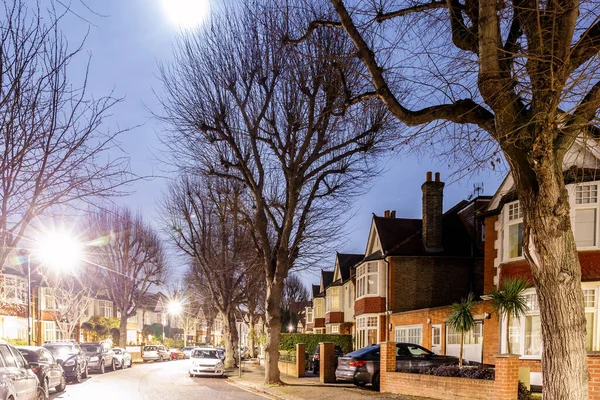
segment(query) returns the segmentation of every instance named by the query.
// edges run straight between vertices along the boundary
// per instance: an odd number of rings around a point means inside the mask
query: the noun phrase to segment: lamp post
[[[27,318],[28,346],[31,346],[31,299],[32,295],[31,288],[31,257],[33,253],[30,252],[28,255],[27,266],[28,286],[27,309]]]

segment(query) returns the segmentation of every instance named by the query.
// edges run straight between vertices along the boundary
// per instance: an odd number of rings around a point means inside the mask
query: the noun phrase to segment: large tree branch
[[[331,0],[344,28],[353,42],[358,52],[358,56],[367,68],[378,96],[397,119],[410,126],[422,125],[438,120],[444,120],[459,123],[467,123],[474,124],[489,132],[494,132],[494,118],[493,114],[470,99],[459,100],[454,103],[428,107],[417,111],[408,110],[399,102],[390,89],[384,76],[383,70],[376,61],[375,55],[360,33],[348,12],[342,0]]]
[[[446,0],[438,1],[433,0],[429,3],[421,4],[401,9],[387,13],[379,12],[374,21],[381,22],[397,17],[402,16],[409,14],[429,10],[443,8],[447,8],[448,4]]]
[[[292,39],[288,37],[284,37],[284,42],[289,44],[296,45],[301,43],[308,39],[314,30],[320,27],[342,28],[342,24],[340,22],[332,21],[326,21],[320,20],[322,21],[312,21],[309,25],[305,34],[297,39]]]
[[[571,73],[590,59],[598,54],[600,50],[600,21],[598,21],[582,34],[578,41],[571,47],[570,54],[570,59],[568,67],[569,69],[569,73]]]

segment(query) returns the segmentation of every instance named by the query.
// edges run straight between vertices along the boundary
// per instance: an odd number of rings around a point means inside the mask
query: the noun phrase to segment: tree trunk
[[[125,348],[127,343],[127,322],[128,318],[126,314],[127,313],[121,312],[120,322],[119,333],[119,347]]]
[[[233,314],[230,312],[226,314],[222,314],[223,322],[224,343],[225,349],[225,360],[224,364],[225,368],[236,368],[235,349],[235,344],[237,337],[237,329],[235,323],[235,318],[228,314]]]
[[[506,318],[507,318],[506,329],[507,350],[507,354],[511,354],[511,349],[510,336],[510,319],[511,321],[510,315],[507,315]]]
[[[277,384],[281,383],[280,376],[280,372],[278,368],[279,352],[278,348],[281,337],[281,300],[283,292],[283,283],[284,279],[276,276],[275,279],[267,283],[265,322],[267,333],[267,337],[265,349],[265,384]]]
[[[255,339],[256,335],[255,328],[255,324],[254,320],[255,318],[253,313],[251,313],[250,312],[248,321],[249,327],[248,340],[249,352],[250,358],[254,358],[256,357],[255,346]]]
[[[463,354],[464,336],[464,331],[461,331],[461,335],[459,353],[459,367],[462,367],[463,365]]]
[[[586,331],[586,324],[583,295],[581,285],[581,268],[570,220],[570,205],[562,170],[562,159],[556,161],[553,154],[537,154],[533,151],[527,163],[533,166],[531,170],[519,173],[513,172],[524,216],[523,233],[523,252],[529,263],[537,291],[540,311],[542,337],[544,341],[542,352],[543,378],[543,397],[549,399],[561,399],[582,400],[588,398],[588,384],[587,355],[585,347]],[[549,148],[541,144],[542,149]]]

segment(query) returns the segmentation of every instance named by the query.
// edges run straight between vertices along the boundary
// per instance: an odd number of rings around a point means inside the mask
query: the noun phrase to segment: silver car
[[[132,357],[131,355],[126,349],[117,347],[113,349],[115,355],[114,356],[117,362],[117,367],[121,369],[129,368],[132,367]]]
[[[158,361],[169,360],[171,359],[171,355],[166,349],[163,345],[148,345],[143,348],[142,352],[142,356],[143,362],[152,361]]]
[[[0,400],[6,400],[10,399],[19,400],[26,400],[45,399],[46,395],[45,391],[39,384],[38,378],[20,352],[6,341],[0,339]]]

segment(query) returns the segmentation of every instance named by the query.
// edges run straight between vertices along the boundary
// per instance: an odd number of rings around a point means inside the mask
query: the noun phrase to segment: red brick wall
[[[362,314],[375,313],[385,312],[386,303],[386,299],[382,297],[367,297],[355,301],[354,308],[356,317]]]
[[[582,271],[582,281],[593,281],[600,280],[600,251],[583,251],[578,253]],[[502,264],[501,269],[501,279],[504,279],[515,276],[523,276],[531,278],[529,266],[526,260],[516,261]]]
[[[493,279],[496,274],[496,269],[494,266],[494,261],[498,252],[494,247],[494,243],[497,238],[497,233],[495,230],[495,224],[498,219],[498,215],[485,218],[485,232],[484,255],[484,293],[489,293],[494,287]]]
[[[588,360],[589,384],[589,400],[600,400],[600,353],[594,353],[589,355],[588,356]]]
[[[429,398],[448,400],[513,400],[517,399],[518,377],[519,359],[514,357],[496,358],[496,377],[494,381],[459,378],[442,377],[395,372],[395,343],[391,342],[381,343],[381,391],[404,395],[421,396]]]
[[[342,312],[327,312],[325,316],[325,324],[334,323],[340,323],[344,322],[344,313]]]
[[[389,321],[392,325],[392,331],[390,332],[389,341],[394,339],[393,333],[396,326],[415,325],[423,325],[423,330],[422,345],[431,350],[431,326],[438,324],[442,325],[442,354],[445,354],[445,337],[446,333],[445,322],[451,312],[450,306],[441,307],[418,310],[392,314]],[[492,312],[492,305],[488,302],[482,302],[477,303],[474,307],[473,314],[480,315],[486,313],[490,314],[490,318],[483,320],[483,333],[484,337],[483,348],[483,362],[489,364],[494,364],[495,360],[494,355],[499,353],[498,340],[498,319],[496,314]],[[430,323],[427,322],[430,318]]]
[[[314,318],[314,324],[313,328],[325,328],[325,318]]]

